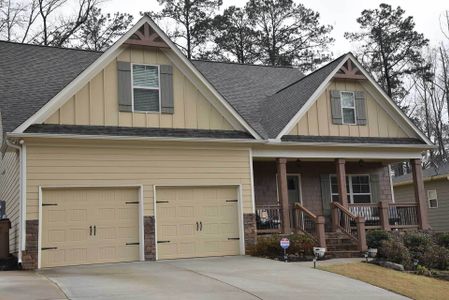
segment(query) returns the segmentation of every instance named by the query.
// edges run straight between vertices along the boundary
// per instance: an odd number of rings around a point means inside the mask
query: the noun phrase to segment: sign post
[[[287,262],[288,258],[286,251],[289,247],[290,246],[290,242],[288,238],[282,238],[280,241],[280,245],[283,250],[284,254],[284,261]]]

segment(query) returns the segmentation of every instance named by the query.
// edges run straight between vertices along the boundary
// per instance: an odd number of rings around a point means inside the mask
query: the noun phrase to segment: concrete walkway
[[[223,257],[213,258],[152,262],[112,264],[57,268],[40,271],[42,275],[46,276],[63,290],[69,299],[190,299],[224,299],[228,300],[263,299],[379,299],[406,299],[406,298],[368,284],[338,275],[318,270],[312,269],[311,264],[299,263],[286,263],[251,257]]]

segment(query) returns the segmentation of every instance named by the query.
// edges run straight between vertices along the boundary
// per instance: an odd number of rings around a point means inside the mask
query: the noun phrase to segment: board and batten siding
[[[175,66],[171,62],[160,49],[127,48],[114,60],[82,88],[59,109],[44,122],[48,124],[82,125],[117,126],[133,127],[172,128],[209,129],[228,130],[244,130],[243,127],[234,128],[200,92],[188,78]],[[155,112],[119,112],[117,78],[117,61],[122,61],[140,64],[165,65],[173,65],[174,114],[163,114]],[[211,101],[219,101],[215,99]]]
[[[358,82],[346,80],[333,80],[328,87],[320,96],[288,134],[289,135],[333,136],[370,137],[408,137],[407,135],[388,114]],[[330,99],[330,90],[349,91],[359,91],[364,92],[366,104],[367,125],[337,125],[332,123]]]
[[[438,208],[428,208],[428,215],[429,223],[433,230],[440,231],[449,231],[449,182],[446,178],[433,181],[426,181],[424,184],[426,195],[428,190],[437,190]],[[394,189],[395,200],[397,203],[406,202],[415,202],[413,184],[406,184],[408,185],[395,186]]]
[[[9,238],[10,248],[10,253],[16,253],[18,250],[19,235],[20,209],[20,159],[17,151],[10,152],[6,152],[1,160],[0,177],[0,200],[6,200],[6,214],[11,222],[11,226]]]
[[[148,216],[154,215],[153,206],[153,186],[187,186],[242,185],[243,213],[253,213],[252,199],[249,149],[241,146],[220,146],[208,144],[174,143],[116,142],[98,141],[51,141],[36,141],[26,141],[27,145],[27,220],[38,219],[38,196],[39,186],[100,186],[143,185],[144,193],[144,214]]]

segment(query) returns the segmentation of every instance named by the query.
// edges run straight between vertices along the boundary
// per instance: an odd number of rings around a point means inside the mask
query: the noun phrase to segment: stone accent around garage
[[[38,220],[26,220],[26,250],[22,252],[22,268],[26,270],[30,270],[37,269],[38,265],[38,236],[39,224]]]
[[[155,221],[154,216],[144,216],[144,248],[145,260],[148,261],[152,261],[156,260],[156,256],[155,235]]]
[[[256,216],[253,212],[249,214],[245,214],[243,215],[244,225],[244,234],[245,248],[245,252],[248,252],[256,243],[257,237],[256,220]]]

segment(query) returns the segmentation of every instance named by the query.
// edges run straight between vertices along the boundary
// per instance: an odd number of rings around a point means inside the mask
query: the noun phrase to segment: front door
[[[289,204],[292,205],[295,203],[301,203],[300,181],[300,179],[299,175],[288,175],[287,178],[288,194]]]

